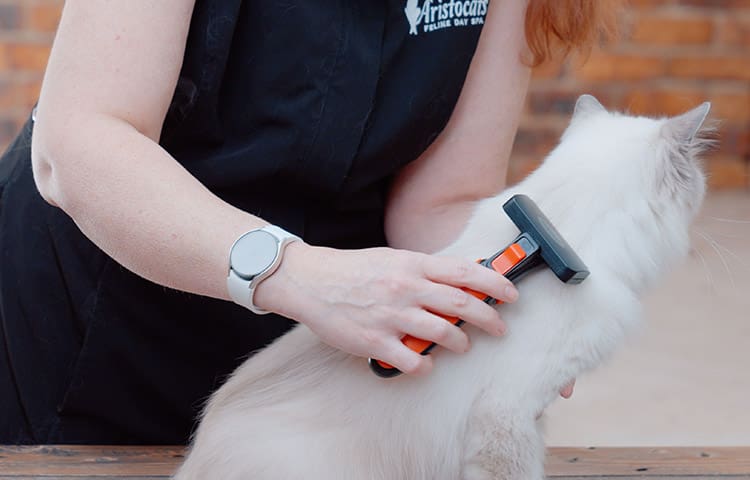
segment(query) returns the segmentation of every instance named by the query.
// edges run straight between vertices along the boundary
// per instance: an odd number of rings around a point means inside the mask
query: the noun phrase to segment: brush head
[[[526,233],[532,236],[540,246],[540,254],[543,260],[561,281],[572,284],[581,283],[589,274],[588,268],[533,201],[526,195],[516,194],[503,205],[504,211],[516,225],[522,233]]]

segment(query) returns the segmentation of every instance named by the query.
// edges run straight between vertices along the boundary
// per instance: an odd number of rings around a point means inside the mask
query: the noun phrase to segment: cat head
[[[701,169],[699,155],[709,146],[703,125],[711,105],[706,103],[677,117],[652,119],[607,111],[593,96],[583,95],[578,99],[570,124],[563,135],[560,144],[553,150],[540,169],[529,178],[529,186],[538,193],[543,208],[554,221],[559,218],[561,232],[580,248],[584,261],[619,272],[632,287],[644,286],[673,261],[687,253],[689,244],[688,229],[702,202],[705,192],[705,176]]]
[[[616,192],[621,194],[642,191],[650,204],[662,214],[669,212],[684,215],[689,222],[700,207],[705,191],[705,178],[700,165],[700,154],[710,146],[711,141],[707,139],[703,127],[711,105],[707,102],[677,117],[655,119],[627,115],[616,112],[608,112],[592,95],[582,95],[577,101],[570,124],[563,136],[563,142],[580,145],[584,137],[604,155],[595,160],[591,155],[594,151],[590,148],[582,158],[590,161],[589,168],[601,172],[601,167],[617,169],[616,179],[607,174],[613,184],[627,187]]]

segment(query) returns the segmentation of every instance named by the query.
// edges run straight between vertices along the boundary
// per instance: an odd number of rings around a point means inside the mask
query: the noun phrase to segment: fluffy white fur
[[[494,338],[469,327],[473,349],[461,356],[439,348],[434,351],[436,369],[427,377],[376,378],[362,358],[356,358],[321,343],[308,329],[301,325],[246,362],[210,400],[186,461],[175,477],[180,480],[215,479],[426,480],[543,479],[544,448],[536,418],[552,402],[566,383],[600,364],[640,318],[639,296],[668,266],[688,252],[688,226],[703,198],[705,181],[696,159],[704,143],[697,134],[709,109],[708,103],[674,119],[652,119],[607,112],[592,96],[582,96],[561,142],[538,169],[520,184],[478,204],[468,227],[454,244],[441,253],[475,258],[488,256],[512,240],[518,232],[500,207],[515,192],[532,197],[591,269],[591,276],[579,286],[562,284],[548,269],[539,269],[520,282],[521,298],[516,304],[499,306],[510,330],[505,338]]]

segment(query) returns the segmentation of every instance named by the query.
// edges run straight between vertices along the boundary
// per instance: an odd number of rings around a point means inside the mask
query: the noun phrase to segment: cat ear
[[[575,105],[573,116],[573,118],[584,117],[594,113],[606,112],[605,108],[593,95],[585,94],[579,97]]]
[[[673,190],[681,186],[694,184],[696,176],[701,170],[695,166],[695,159],[703,152],[713,147],[715,141],[705,134],[699,135],[711,107],[710,102],[706,102],[701,105],[681,115],[669,119],[661,126],[661,135],[664,141],[670,146],[668,150],[668,157],[670,161],[665,164],[669,166],[665,171],[665,185],[670,185]]]
[[[697,134],[700,130],[710,110],[711,106],[711,102],[706,102],[701,105],[681,115],[669,119],[662,127],[662,135],[668,139],[674,139],[680,143],[687,144],[692,143]]]

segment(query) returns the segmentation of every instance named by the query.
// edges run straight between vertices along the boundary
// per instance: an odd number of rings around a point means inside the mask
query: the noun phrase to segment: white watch
[[[249,231],[240,236],[234,243],[230,249],[227,285],[230,296],[234,302],[247,308],[257,314],[266,314],[271,312],[255,306],[253,299],[255,291],[260,282],[269,276],[277,269],[281,262],[285,248],[290,243],[300,238],[276,226],[270,225],[262,228]]]

